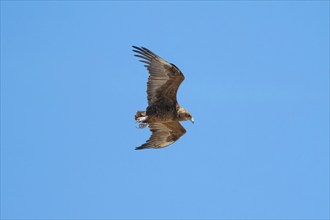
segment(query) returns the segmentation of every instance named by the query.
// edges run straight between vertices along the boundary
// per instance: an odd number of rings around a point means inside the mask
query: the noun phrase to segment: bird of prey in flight
[[[166,147],[172,144],[185,134],[186,132],[185,128],[181,125],[179,121],[189,121],[194,122],[192,115],[187,110],[180,106],[177,100],[177,92],[180,85],[185,78],[182,72],[173,64],[166,61],[146,48],[133,46],[133,50],[136,54],[134,55],[142,59],[140,61],[146,64],[145,66],[149,72],[149,76],[147,84],[147,94],[148,106],[145,111],[137,111],[135,115],[135,120],[140,123],[138,128],[143,128],[148,126],[152,134],[147,142],[135,149],[138,150],[149,148],[155,148],[157,149]]]

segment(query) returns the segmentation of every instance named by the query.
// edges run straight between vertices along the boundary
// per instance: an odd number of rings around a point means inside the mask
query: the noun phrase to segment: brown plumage
[[[173,143],[178,140],[181,136],[185,134],[186,132],[185,128],[177,121],[170,121],[166,122],[157,122],[151,123],[149,124],[149,128],[152,133],[151,137],[147,141],[146,143],[136,148],[136,150],[138,150],[148,148],[162,148],[167,146]]]
[[[136,57],[142,58],[141,62],[146,63],[147,71],[150,73],[147,84],[147,94],[148,106],[146,111],[136,111],[135,120],[140,123],[140,128],[144,128],[148,125],[152,134],[150,138],[147,142],[136,149],[153,148],[163,148],[173,143],[181,137],[186,131],[179,122],[189,120],[194,122],[193,118],[190,113],[179,105],[177,101],[177,92],[180,85],[184,79],[184,76],[180,70],[173,64],[169,63],[146,48],[133,46]]]

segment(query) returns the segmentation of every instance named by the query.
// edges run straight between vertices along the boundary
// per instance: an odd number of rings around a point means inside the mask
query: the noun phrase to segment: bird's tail
[[[141,117],[145,117],[146,116],[146,112],[144,111],[137,111],[135,115],[135,120],[136,120]]]

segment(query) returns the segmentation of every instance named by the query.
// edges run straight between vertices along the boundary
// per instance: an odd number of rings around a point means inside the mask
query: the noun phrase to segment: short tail
[[[137,111],[135,115],[135,120],[136,120],[140,117],[145,117],[146,116],[146,112],[144,111]]]

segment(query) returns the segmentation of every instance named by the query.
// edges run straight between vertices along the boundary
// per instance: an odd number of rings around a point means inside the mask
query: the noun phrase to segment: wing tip
[[[147,143],[151,140],[149,140],[148,139],[146,143],[141,145],[141,146],[135,148],[135,150],[138,150],[149,149],[158,148],[151,145],[149,144],[151,143]]]
[[[133,45],[132,46],[133,49],[134,47],[133,51],[135,52],[137,51],[134,51],[134,49],[140,51],[142,50],[142,47],[137,46]]]
[[[141,53],[145,55],[147,54],[149,55],[156,56],[153,52],[146,48],[141,46],[140,47],[138,46],[132,45],[133,49],[134,47],[133,51],[137,53],[138,53],[142,54]]]
[[[140,147],[136,147],[135,150],[141,150],[147,148],[143,146],[138,146]]]

